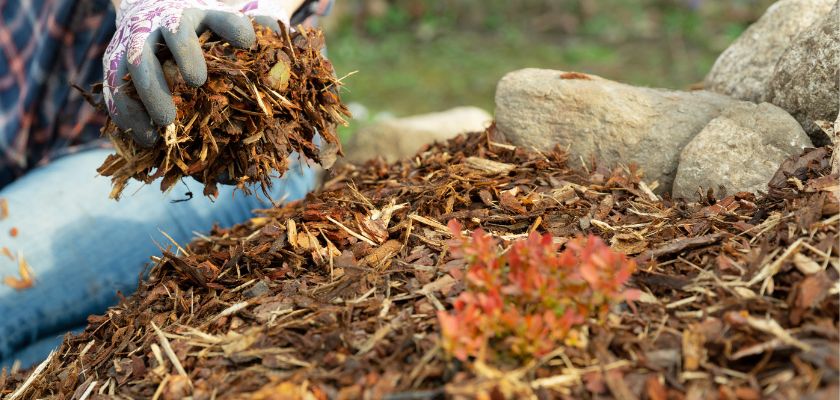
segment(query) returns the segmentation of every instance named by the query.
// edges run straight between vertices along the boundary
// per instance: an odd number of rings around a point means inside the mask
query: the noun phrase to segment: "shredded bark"
[[[569,168],[563,150],[540,154],[493,141],[493,127],[488,132],[464,136],[428,147],[414,158],[390,164],[379,161],[341,167],[319,192],[228,229],[217,228],[182,249],[163,252],[136,293],[101,316],[90,316],[88,328],[78,336],[67,335],[57,353],[32,373],[0,374],[0,396],[19,390],[18,398],[78,398],[85,394],[123,398],[368,398],[416,399],[449,398],[683,399],[836,398],[838,379],[838,248],[837,175],[830,175],[830,148],[812,149],[782,165],[766,196],[743,193],[691,202],[655,199],[635,170],[591,165],[583,170]],[[464,261],[450,256],[446,223],[453,218],[470,230],[480,227],[507,242],[532,232],[551,233],[560,242],[580,234],[595,234],[640,263],[631,285],[644,292],[639,300],[614,310],[604,326],[590,325],[580,347],[561,347],[542,358],[514,369],[447,358],[440,348],[436,311],[449,308],[465,286],[458,278]]]
[[[235,184],[247,194],[255,184],[267,193],[273,176],[281,175],[288,169],[290,153],[296,152],[329,168],[341,149],[335,130],[336,124],[346,124],[344,117],[350,114],[338,96],[340,81],[335,77],[332,65],[321,53],[325,40],[319,30],[302,28],[290,33],[277,33],[255,24],[257,43],[250,51],[234,48],[206,31],[200,38],[208,72],[207,83],[197,88],[186,85],[168,51],[160,55],[166,79],[172,92],[177,111],[175,124],[159,130],[160,138],[152,148],[141,148],[109,119],[103,130],[115,146],[117,153],[109,156],[98,170],[100,174],[111,177],[113,186],[111,197],[118,198],[131,178],[147,183],[162,177],[161,190],[165,192],[185,176],[192,176],[205,184],[204,194],[210,196],[218,195],[217,183]],[[323,143],[320,149],[315,142],[319,134]],[[126,78],[129,91],[131,78]]]

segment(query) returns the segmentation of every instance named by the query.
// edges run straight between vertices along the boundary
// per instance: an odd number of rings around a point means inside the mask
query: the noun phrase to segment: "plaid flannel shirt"
[[[100,128],[104,124],[106,116],[87,103],[79,91],[72,88],[72,83],[88,91],[92,85],[102,81],[102,59],[105,49],[115,31],[115,12],[110,0],[0,0],[0,187],[5,186],[36,166],[44,164],[59,156],[93,146],[107,145],[100,138]],[[313,15],[327,15],[333,0],[308,0],[292,19],[293,23],[301,23]]]

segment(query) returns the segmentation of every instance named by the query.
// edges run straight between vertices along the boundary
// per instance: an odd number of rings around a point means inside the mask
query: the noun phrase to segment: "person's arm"
[[[286,10],[291,10],[293,15],[294,10],[298,10],[307,0],[276,0],[280,7]],[[119,10],[122,0],[110,0],[114,6],[115,10]],[[232,4],[243,3],[243,0],[239,0],[235,1],[224,1],[227,3]]]

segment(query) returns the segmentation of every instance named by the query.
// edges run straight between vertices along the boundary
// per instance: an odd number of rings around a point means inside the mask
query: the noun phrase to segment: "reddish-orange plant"
[[[581,333],[577,330],[590,319],[604,321],[611,307],[622,301],[634,299],[640,292],[623,287],[635,269],[635,263],[611,249],[598,237],[578,238],[567,242],[562,252],[551,236],[532,233],[527,238],[514,241],[506,252],[501,251],[497,241],[480,229],[473,232],[470,238],[462,238],[460,224],[453,219],[448,225],[454,237],[452,254],[465,259],[467,266],[465,281],[466,288],[455,301],[452,311],[438,311],[444,350],[464,362],[470,357],[489,359],[507,355],[519,358],[540,357],[566,342],[572,341]]]

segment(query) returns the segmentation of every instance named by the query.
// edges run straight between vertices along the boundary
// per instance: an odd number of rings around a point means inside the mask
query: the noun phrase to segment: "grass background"
[[[356,71],[345,79],[344,101],[362,104],[367,111],[341,134],[346,137],[361,125],[383,115],[403,116],[442,110],[461,105],[475,105],[492,112],[495,83],[507,72],[526,67],[536,67],[585,72],[632,84],[680,89],[701,81],[719,53],[764,12],[772,0],[386,0],[337,0],[333,14],[324,20],[330,58],[341,76]]]

